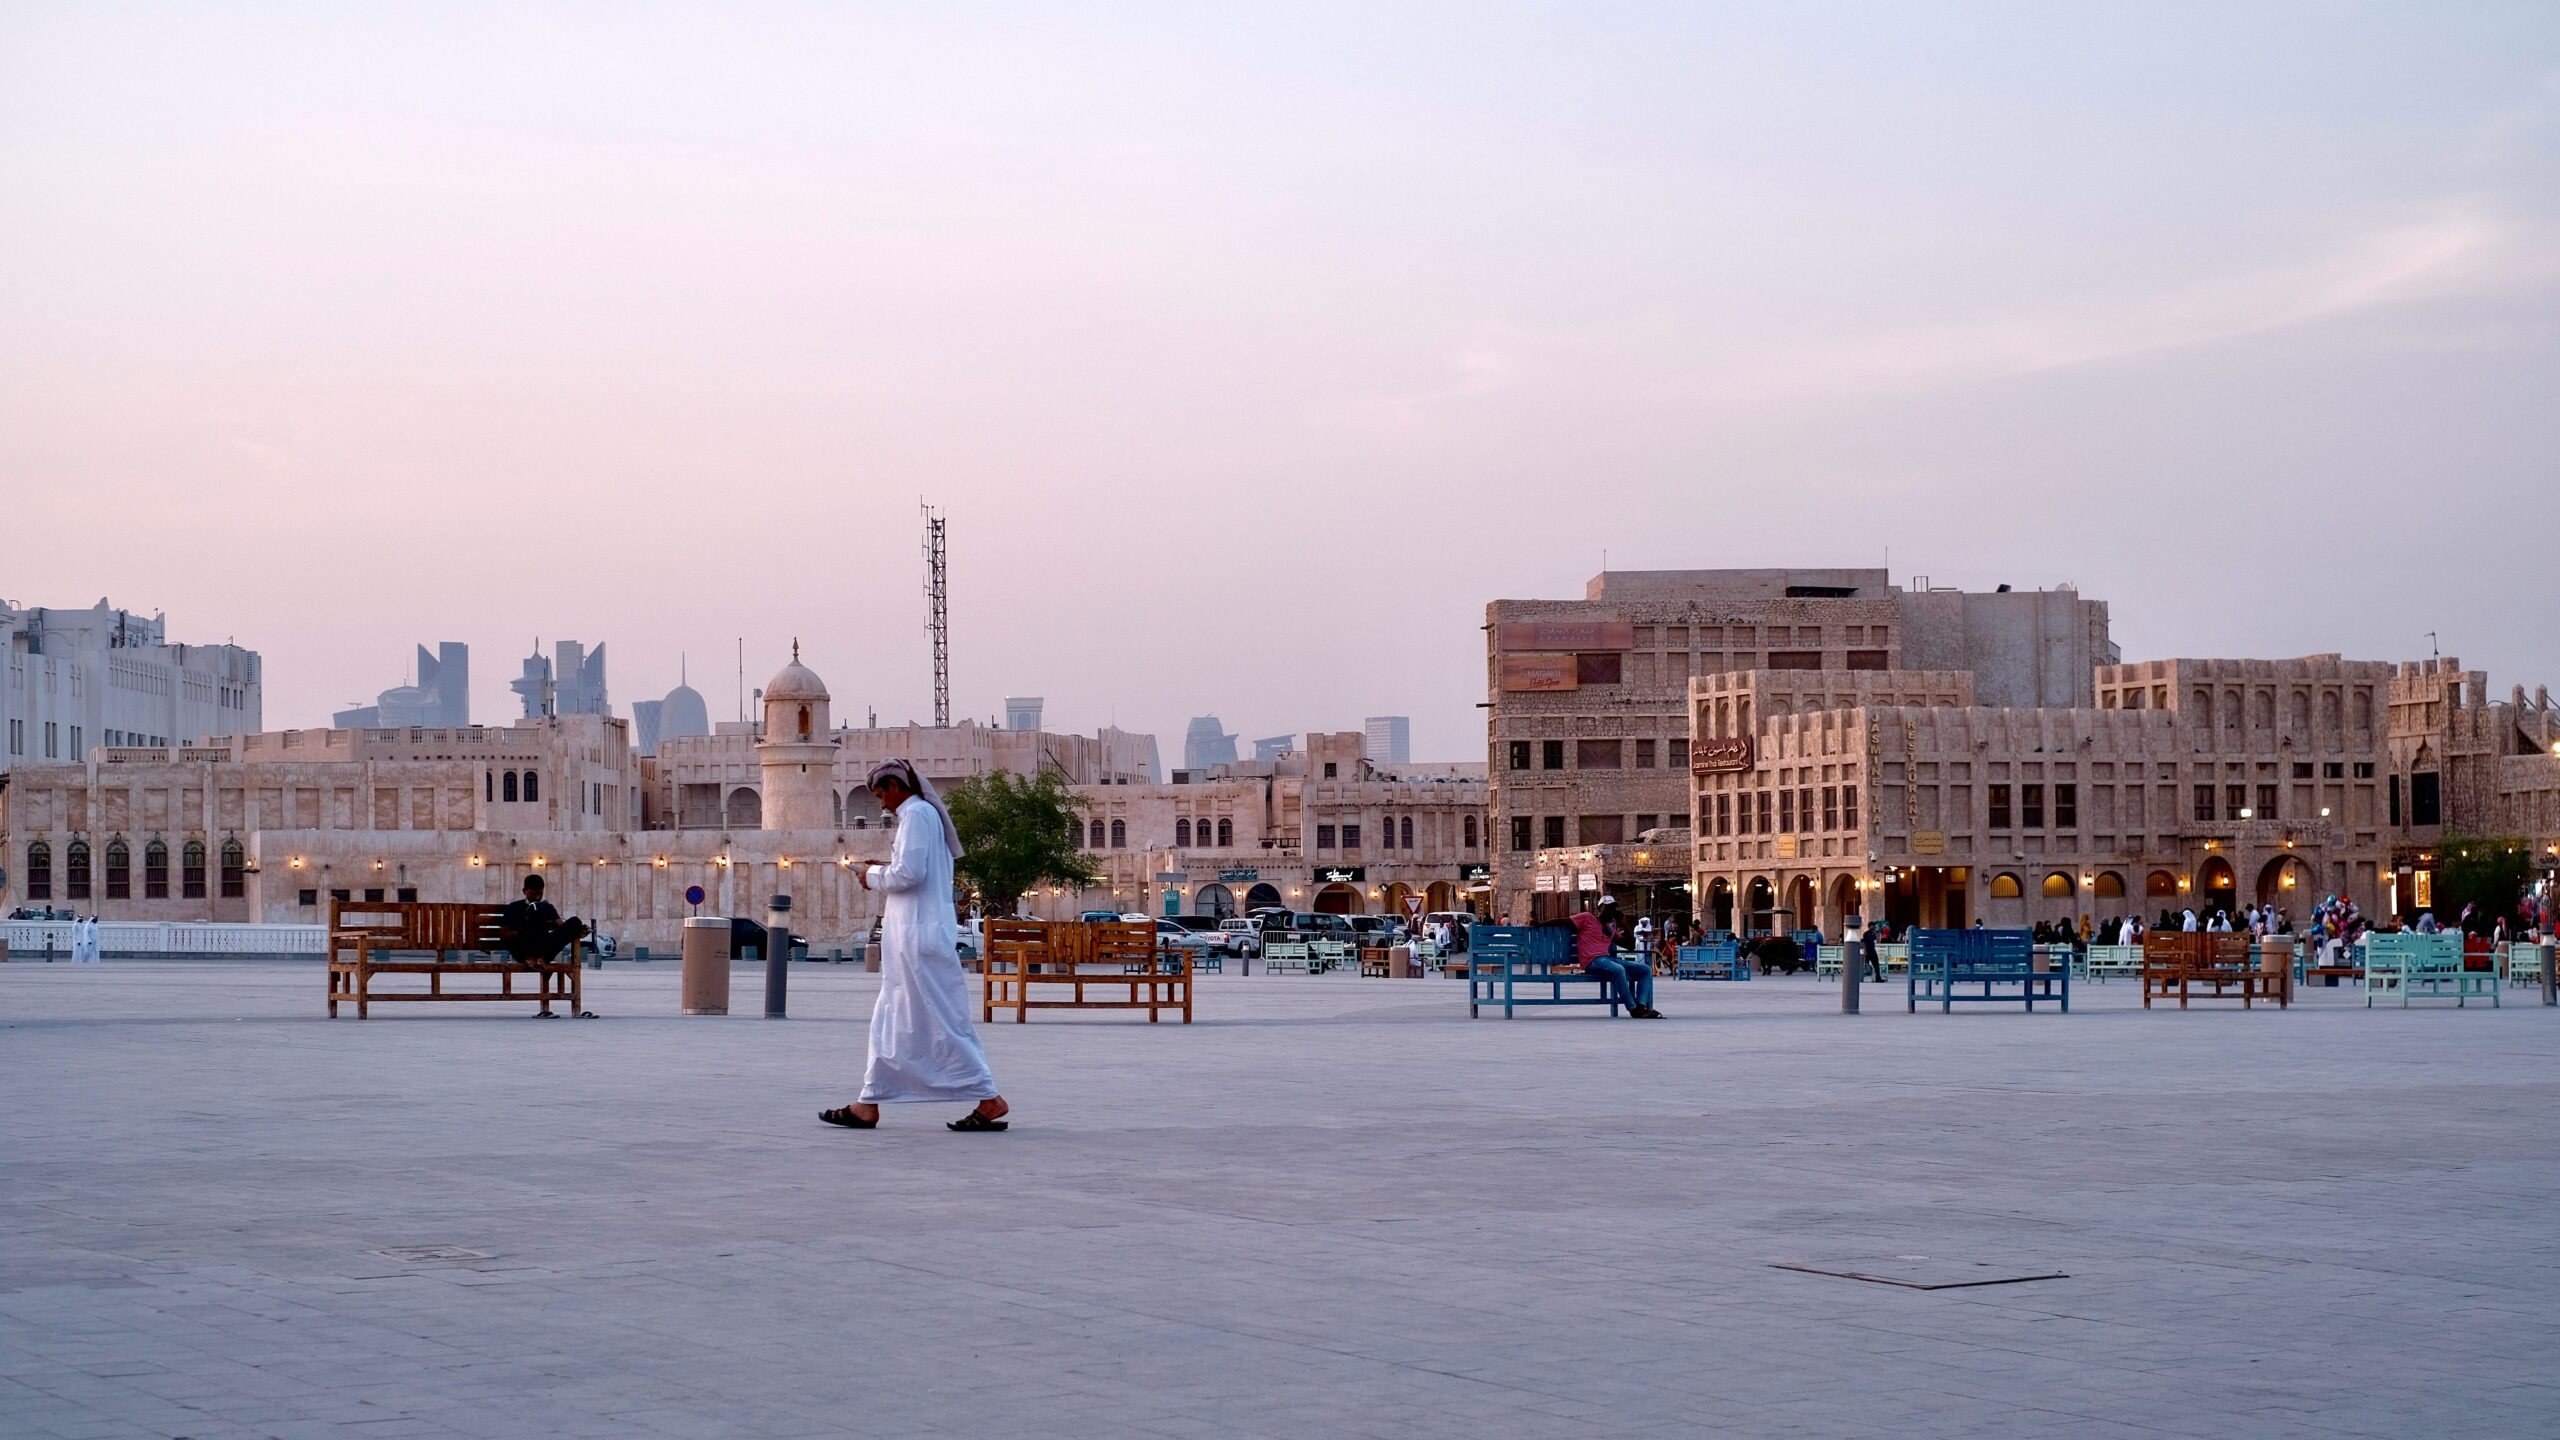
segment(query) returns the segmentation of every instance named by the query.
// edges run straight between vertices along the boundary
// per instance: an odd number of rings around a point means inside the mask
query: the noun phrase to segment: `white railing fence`
[[[275,955],[321,955],[326,952],[324,925],[164,922],[101,922],[97,928],[102,956]],[[42,960],[48,951],[57,959],[67,959],[72,952],[73,923],[65,921],[0,921],[0,941],[5,941],[11,961]]]

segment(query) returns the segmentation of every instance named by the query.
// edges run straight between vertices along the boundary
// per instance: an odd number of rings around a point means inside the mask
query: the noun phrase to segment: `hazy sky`
[[[951,516],[955,704],[984,717],[1009,693],[1045,694],[1053,726],[1151,728],[1176,762],[1185,717],[1213,711],[1247,737],[1412,714],[1417,758],[1482,758],[1483,602],[1573,594],[1599,568],[1867,563],[1970,586],[2072,584],[2110,603],[2126,655],[2425,655],[2425,632],[2505,684],[2560,683],[2560,6],[1336,5],[1332,6],[5,5],[0,22],[0,597],[166,610],[181,640],[236,638],[265,652],[270,725],[311,724],[401,678],[413,641],[470,641],[481,719],[513,713],[503,685],[536,636],[610,642],[617,709],[671,686],[683,651],[716,716],[729,714],[737,636],[756,684],[799,635],[845,716],[930,717],[916,506],[923,495]]]

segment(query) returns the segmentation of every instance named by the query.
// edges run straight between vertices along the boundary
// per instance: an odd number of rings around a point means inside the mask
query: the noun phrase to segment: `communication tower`
[[[946,540],[946,521],[934,508],[920,504],[925,522],[924,549],[926,563],[925,592],[928,603],[928,631],[932,644],[934,680],[934,725],[946,729],[950,723]]]

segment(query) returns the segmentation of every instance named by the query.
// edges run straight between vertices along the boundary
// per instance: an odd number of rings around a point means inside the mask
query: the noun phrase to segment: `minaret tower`
[[[820,677],[799,662],[799,646],[795,638],[791,663],[775,674],[763,691],[764,729],[756,748],[762,771],[762,828],[766,830],[828,830],[837,824],[832,802],[836,743],[830,715],[830,697]]]

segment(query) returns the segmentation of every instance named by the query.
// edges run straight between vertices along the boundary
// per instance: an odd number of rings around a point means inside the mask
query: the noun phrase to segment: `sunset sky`
[[[2423,657],[2429,632],[2503,688],[2560,679],[2560,8],[2518,5],[1299,5],[0,6],[0,599],[168,611],[176,640],[236,640],[265,653],[269,726],[310,725],[400,679],[415,641],[472,644],[477,719],[513,714],[505,683],[536,638],[609,642],[616,711],[674,685],[680,656],[725,719],[742,636],[751,686],[801,644],[846,718],[929,718],[917,501],[951,517],[955,705],[983,719],[1009,694],[1046,695],[1052,727],[1152,729],[1176,764],[1186,717],[1213,712],[1246,738],[1410,713],[1417,759],[1481,758],[1485,601],[1575,594],[1601,568],[1863,564],[1967,587],[2072,585],[2110,602],[2125,655]]]

